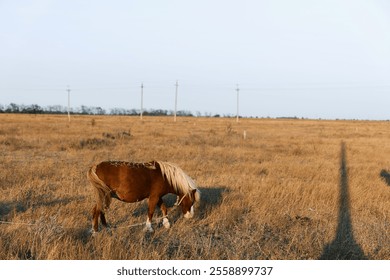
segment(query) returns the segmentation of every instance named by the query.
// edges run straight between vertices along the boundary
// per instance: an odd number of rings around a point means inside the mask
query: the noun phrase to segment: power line
[[[240,88],[239,90],[238,83],[236,88],[237,94],[237,108],[236,121],[238,124],[239,120],[239,94]]]
[[[70,90],[71,92],[69,85],[67,86],[68,98],[68,120],[70,123]]]
[[[177,103],[178,89],[178,82],[176,79],[176,83],[175,85],[176,89],[175,94],[175,102],[174,117],[174,122],[176,122],[177,107]]]
[[[390,89],[390,84],[381,83],[383,84],[354,84],[353,83],[347,84],[315,83],[311,84],[307,83],[307,84],[266,85],[246,84],[241,84],[240,90],[247,91],[278,91],[301,90],[332,90],[355,89],[382,89],[386,90]],[[126,91],[133,90],[140,87],[135,85],[126,85],[122,86],[105,86],[87,87],[80,86],[72,87],[72,91],[77,91],[79,95],[87,91],[95,90],[118,91]],[[59,93],[63,90],[59,87],[17,87],[0,87],[0,90],[5,91],[37,91]],[[186,83],[186,88],[199,89],[207,88],[214,90],[227,90],[230,88],[221,83],[216,84],[208,83],[203,84],[197,83],[190,84]],[[154,82],[146,82],[149,89],[169,89],[166,83],[158,82]],[[145,81],[141,82],[145,84]]]
[[[281,98],[286,102],[292,98],[299,101],[323,100],[329,101],[332,98],[339,97],[349,98],[357,92],[361,95],[356,98],[365,98],[375,96],[379,101],[379,97],[387,97],[390,90],[390,85],[383,82],[379,83],[336,83],[282,83],[278,84],[274,83],[243,83],[237,84],[233,91],[232,87],[225,86],[221,83],[212,83],[208,84],[204,83],[190,84],[186,83],[180,85],[187,94],[184,98],[202,98],[197,105],[202,110],[211,104],[202,97],[209,95],[216,99],[227,101],[228,97],[232,106],[236,96],[236,121],[239,122],[240,114],[240,110],[246,111],[246,107],[248,103],[261,98],[266,101],[273,102]],[[172,84],[159,82],[148,82],[142,81],[141,86],[141,92],[139,92],[140,83],[136,87],[132,81],[127,85],[115,87],[110,85],[99,87],[99,85],[94,87],[71,87],[68,85],[66,89],[68,102],[67,107],[68,120],[70,123],[71,101],[75,107],[75,101],[80,103],[80,100],[85,100],[85,96],[94,96],[94,98],[85,102],[99,102],[107,97],[107,91],[111,96],[111,102],[117,99],[119,104],[123,104],[123,97],[134,99],[141,93],[141,105],[140,118],[143,119],[144,110],[144,98],[143,93],[144,85],[147,84],[148,93],[146,97],[151,99],[145,100],[148,108],[149,101],[156,103],[164,108],[172,108],[171,100]],[[56,88],[56,85],[46,88],[38,85],[35,87],[28,88],[27,86],[16,88],[0,87],[0,91],[6,93],[14,99],[27,99],[32,97],[43,96],[48,100],[47,95],[51,95],[52,100],[63,100],[64,97],[57,98],[58,94],[64,95],[63,89]],[[174,122],[177,122],[178,104],[178,80],[175,81]],[[11,99],[6,95],[1,98]],[[19,93],[10,92],[20,90]],[[169,109],[171,115],[173,110]],[[73,95],[71,99],[71,91]],[[122,93],[122,90],[127,92]]]
[[[143,117],[143,89],[144,87],[142,82],[141,84],[141,105],[140,118],[142,121]]]

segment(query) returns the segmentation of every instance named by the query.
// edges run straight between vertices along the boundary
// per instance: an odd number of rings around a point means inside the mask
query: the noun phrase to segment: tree
[[[18,113],[20,112],[19,107],[20,106],[14,103],[10,103],[10,104],[7,109],[6,112],[14,113]]]

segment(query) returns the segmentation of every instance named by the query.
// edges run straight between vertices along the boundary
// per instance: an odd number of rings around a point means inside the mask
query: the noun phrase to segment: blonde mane
[[[199,202],[200,197],[200,193],[194,180],[190,177],[179,167],[173,163],[157,161],[156,163],[160,166],[161,172],[163,176],[172,186],[176,192],[181,194],[188,195],[192,199]],[[194,199],[191,191],[196,190]]]
[[[130,168],[143,168],[152,169],[156,169],[155,164],[154,162],[145,162],[147,163],[141,162],[130,162],[114,160],[109,161],[110,164],[116,166],[126,166]]]

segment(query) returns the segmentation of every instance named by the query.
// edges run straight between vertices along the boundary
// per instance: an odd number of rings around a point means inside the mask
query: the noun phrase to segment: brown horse
[[[103,226],[107,227],[104,211],[109,208],[111,202],[111,198],[116,198],[124,202],[131,203],[140,201],[148,197],[148,217],[146,223],[146,230],[152,232],[153,230],[151,223],[156,205],[160,206],[163,216],[163,225],[167,228],[171,227],[167,215],[167,209],[162,199],[165,194],[172,193],[178,195],[177,200],[177,205],[180,205],[185,218],[192,218],[194,213],[193,204],[200,200],[200,193],[194,181],[179,167],[169,162],[154,161],[146,163],[135,163],[120,161],[104,161],[90,168],[87,174],[87,178],[96,191],[97,202],[93,209],[93,224],[92,232],[98,232],[98,220],[100,216]]]

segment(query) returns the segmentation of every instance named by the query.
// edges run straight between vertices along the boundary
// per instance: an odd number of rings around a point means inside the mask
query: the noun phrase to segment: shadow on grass
[[[385,181],[388,186],[390,186],[390,174],[387,170],[383,169],[380,173],[380,177]]]
[[[229,191],[227,187],[200,187],[199,190],[201,194],[201,198],[199,204],[194,207],[196,207],[195,211],[197,211],[202,219],[207,215],[206,214],[213,210],[214,208],[222,203],[223,194]],[[144,202],[140,202],[139,205],[131,214],[134,217],[145,216],[145,220],[146,218],[148,209],[147,206],[146,199]],[[173,194],[168,194],[163,197],[164,203],[169,209],[167,210],[171,212],[173,207],[177,200],[177,196]],[[155,214],[158,214],[160,210],[157,206]]]
[[[226,187],[216,187],[200,187],[199,190],[201,192],[201,196],[200,203],[195,206],[195,217],[199,219],[203,219],[213,211],[217,207],[222,203],[223,197],[223,193],[226,193],[230,190]],[[171,223],[178,219],[182,216],[181,208],[179,207],[175,208],[174,206],[177,200],[177,196],[173,194],[168,194],[163,197],[164,203],[168,209],[168,214],[171,218]],[[138,204],[129,214],[134,218],[144,217],[146,222],[148,210],[147,199],[141,202],[137,202]],[[129,217],[127,216],[112,222],[116,225],[124,223],[129,223]],[[161,217],[161,212],[158,206],[156,208],[153,219]]]
[[[83,201],[85,197],[70,197],[60,198],[52,200],[46,200],[44,196],[39,196],[33,200],[28,198],[21,201],[0,201],[0,220],[10,214],[15,213],[22,213],[26,211],[31,208],[46,207],[50,207],[62,205],[66,205],[72,202],[77,201]]]
[[[27,206],[24,203],[20,202],[0,201],[0,220],[5,216],[13,212],[20,213],[24,212],[27,210]]]
[[[229,192],[229,188],[222,186],[213,186],[211,187],[203,187],[199,188],[201,195],[200,203],[198,207],[198,217],[203,218],[204,218],[217,208],[222,203],[223,199],[223,194]]]
[[[346,159],[345,143],[341,144],[340,164],[339,203],[339,207],[338,222],[335,239],[324,247],[322,254],[320,257],[321,260],[365,260],[367,258],[359,244],[355,241],[353,230],[350,209],[350,200],[348,176],[347,160]]]
[[[36,203],[31,206],[35,207],[49,207],[58,206],[62,205],[63,206],[68,204],[72,202],[80,202],[85,200],[85,196],[75,196],[71,197],[68,197],[60,198],[49,200],[42,198],[44,199],[40,199],[39,203]]]

